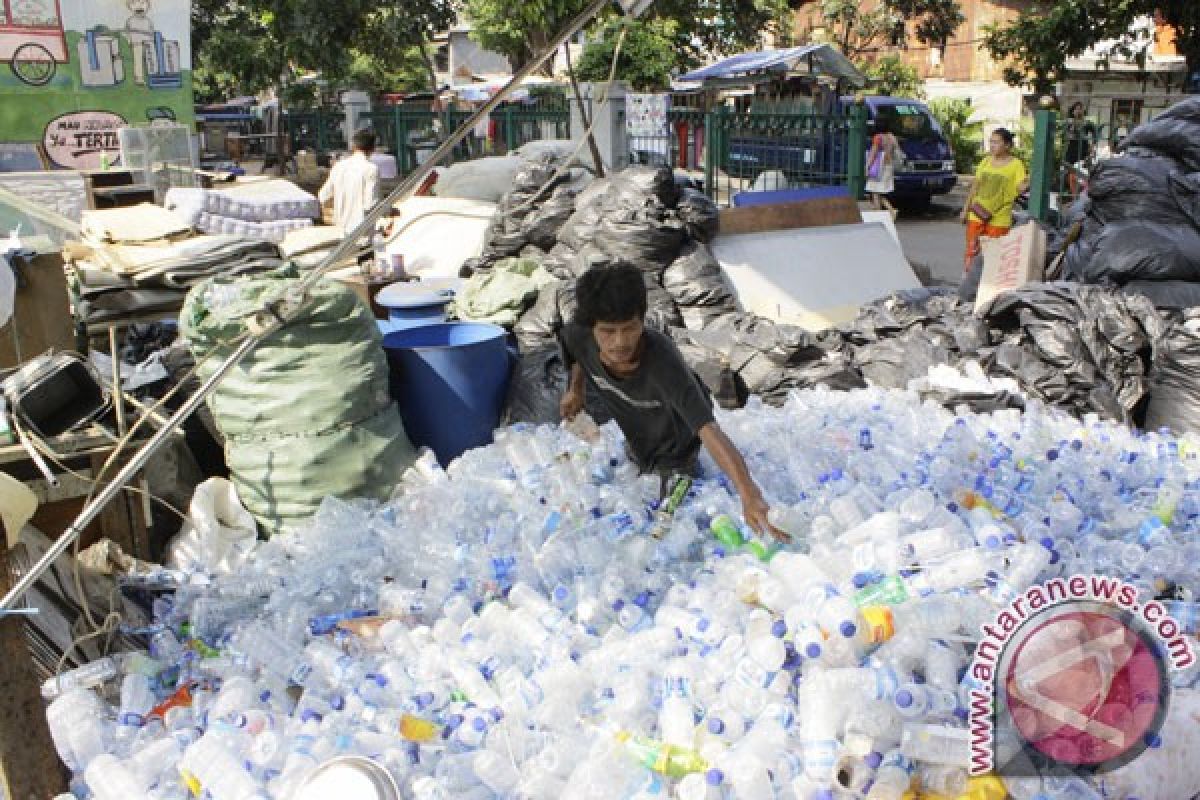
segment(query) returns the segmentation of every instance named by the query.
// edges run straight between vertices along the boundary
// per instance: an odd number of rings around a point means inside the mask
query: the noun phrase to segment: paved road
[[[957,191],[936,198],[930,206],[922,210],[902,209],[896,221],[897,230],[906,256],[920,276],[933,284],[946,284],[957,286],[961,277],[964,245],[964,229],[958,218],[965,195]]]

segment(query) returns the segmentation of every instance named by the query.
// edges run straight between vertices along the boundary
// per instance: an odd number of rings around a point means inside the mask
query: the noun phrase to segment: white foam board
[[[711,246],[742,309],[778,321],[817,331],[853,320],[861,306],[896,291],[920,288],[920,283],[898,244],[883,223],[869,223],[718,236]]]
[[[860,212],[864,223],[870,223],[875,222],[882,223],[899,245],[900,243],[893,216],[891,212],[884,210],[864,210]]]

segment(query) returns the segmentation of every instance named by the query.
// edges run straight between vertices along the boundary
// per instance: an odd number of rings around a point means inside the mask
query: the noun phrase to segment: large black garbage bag
[[[608,266],[618,263],[618,260],[605,253],[593,244],[587,244],[577,251],[560,242],[547,255],[541,262],[544,269],[556,278],[573,281],[592,268]]]
[[[645,326],[664,333],[668,332],[672,328],[683,327],[683,320],[678,308],[669,294],[658,284],[650,285],[648,280],[647,293],[647,303],[648,307],[645,319]]]
[[[594,242],[596,237],[599,224],[604,214],[603,206],[596,202],[583,202],[588,189],[576,199],[576,209],[560,229],[558,235],[558,243],[576,251]],[[597,184],[593,184],[588,190],[594,189]]]
[[[1137,157],[1126,155],[1098,162],[1089,177],[1088,195],[1091,200],[1090,215],[1103,224],[1129,219],[1146,219],[1164,223],[1184,222],[1180,208],[1169,190],[1172,176],[1182,170],[1175,159],[1164,156]]]
[[[973,304],[964,301],[953,288],[926,288],[897,292],[863,307],[854,323],[842,331],[850,342],[860,346],[905,335],[909,331],[916,330],[949,357],[954,354],[973,357],[977,351],[991,343],[986,322],[973,314]]]
[[[1200,229],[1188,224],[1159,222],[1153,219],[1128,219],[1104,225],[1089,217],[1084,224],[1084,231],[1079,241],[1069,247],[1064,265],[1067,277],[1086,283],[1112,282],[1119,285],[1135,280],[1179,280],[1200,282]]]
[[[1187,174],[1181,173],[1174,173],[1170,179],[1170,192],[1175,203],[1180,211],[1194,227],[1200,228],[1200,172]]]
[[[560,420],[559,407],[567,386],[567,373],[559,350],[555,345],[526,352],[522,352],[512,374],[506,405],[506,424],[521,422],[535,424],[557,424]]]
[[[719,352],[697,344],[691,341],[686,330],[675,328],[669,331],[686,363],[708,389],[721,408],[730,409],[742,408],[748,395],[744,384],[738,380],[736,375],[731,368],[727,357]]]
[[[973,258],[960,284],[958,291],[959,299],[965,303],[973,304],[977,297],[979,285],[981,281],[984,264],[982,252]]]
[[[575,211],[575,190],[568,186],[558,186],[537,210],[525,217],[520,226],[520,230],[530,244],[548,251],[557,244],[559,231]]]
[[[565,323],[570,321],[570,317],[574,310],[574,283],[566,281],[559,281],[542,287],[535,303],[518,320],[513,330],[522,351],[531,350],[554,343],[559,331]]]
[[[610,185],[606,194],[606,206],[621,208],[636,208],[647,204],[654,203],[666,208],[675,208],[680,198],[680,188],[674,178],[673,172],[669,167],[633,166],[614,174],[610,179]]]
[[[685,238],[684,225],[675,213],[659,206],[648,205],[640,208],[623,208],[607,210],[598,224],[593,242],[599,249],[615,259],[632,264],[645,272],[660,273],[678,256]]]
[[[1200,97],[1191,97],[1175,105],[1158,115],[1152,120],[1136,128],[1119,144],[1119,149],[1127,151],[1132,148],[1146,149],[1178,159],[1192,172],[1200,171]]]
[[[1159,309],[1180,310],[1200,306],[1200,283],[1185,281],[1134,281],[1124,285],[1124,291],[1145,296]]]
[[[678,215],[685,225],[688,237],[693,240],[704,243],[711,242],[716,236],[719,230],[719,211],[715,203],[702,193],[694,189],[684,189],[680,197],[677,207]]]
[[[983,311],[995,341],[1004,342],[992,351],[985,365],[989,374],[1014,377],[1026,392],[1046,402],[1081,414],[1094,411],[1127,424],[1134,419],[1144,398],[1154,343],[1161,337],[1165,322],[1148,299],[1109,288],[1068,283],[1034,284],[996,297]]]
[[[687,307],[701,306],[722,308],[735,311],[736,305],[732,292],[726,283],[719,264],[707,244],[698,243],[685,246],[679,257],[663,272],[662,279],[663,286],[680,306]]]
[[[885,339],[862,346],[856,351],[854,360],[863,377],[869,384],[883,388],[904,389],[912,381],[927,375],[930,368],[939,364],[951,363],[953,357],[947,349],[934,343],[922,330],[916,329],[892,338]]]
[[[750,362],[738,376],[745,381],[748,390],[762,398],[765,403],[772,405],[781,405],[786,401],[788,393],[794,389],[801,390],[822,386],[837,391],[847,391],[863,388],[867,385],[847,354],[836,352],[826,352],[819,359],[802,365],[787,367],[766,367],[760,359]]]
[[[886,338],[914,327],[938,323],[945,315],[957,312],[963,306],[954,289],[939,287],[899,291],[863,306],[854,322],[849,327],[849,335],[858,341],[865,342]]]
[[[573,212],[577,186],[572,184],[574,175],[569,169],[560,173],[552,156],[548,155],[542,159],[525,163],[514,177],[512,189],[501,198],[484,238],[484,243],[480,257],[469,264],[472,271],[488,269],[501,259],[519,255],[529,244],[548,251],[555,243],[558,230]]]
[[[720,324],[720,320],[726,315],[738,312],[722,307],[716,306],[712,307],[698,306],[679,306],[680,314],[684,322],[684,327],[692,331],[702,331],[715,324]]]
[[[1200,309],[1193,309],[1169,327],[1157,344],[1150,380],[1149,397],[1144,426],[1148,430],[1167,428],[1177,434],[1200,433]]]
[[[568,384],[568,376],[559,347],[546,346],[521,354],[512,373],[504,418],[507,425],[522,422],[537,424],[556,424],[560,421],[559,406]],[[588,381],[586,385],[584,409],[597,424],[604,424],[612,418],[601,396]]]

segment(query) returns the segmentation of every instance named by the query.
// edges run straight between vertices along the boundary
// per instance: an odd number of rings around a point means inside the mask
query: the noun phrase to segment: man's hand
[[[768,519],[769,507],[759,491],[755,488],[746,492],[742,497],[743,518],[747,524],[761,535],[768,535],[782,542],[792,541],[788,535],[771,524]]]
[[[704,446],[717,464],[730,478],[741,500],[743,509],[743,518],[750,527],[761,535],[769,535],[780,541],[790,541],[790,537],[770,524],[768,517],[769,506],[764,499],[760,489],[753,479],[741,455],[716,422],[710,422],[699,430],[699,436]]]
[[[560,403],[560,416],[562,420],[567,421],[572,419],[578,415],[583,409],[585,404],[585,397],[583,392],[569,389],[564,395]]]

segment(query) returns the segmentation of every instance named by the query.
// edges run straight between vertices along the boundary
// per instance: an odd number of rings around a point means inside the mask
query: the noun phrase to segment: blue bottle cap
[[[710,786],[718,786],[724,782],[724,774],[720,769],[709,769],[705,774],[706,783]]]
[[[805,655],[812,660],[820,657],[822,650],[821,646],[815,642],[810,642],[805,649]]]
[[[787,632],[787,626],[785,621],[781,620],[777,620],[772,623],[771,634],[777,638],[783,638]]]
[[[709,717],[707,721],[707,730],[714,735],[719,735],[723,733],[726,726],[720,718],[714,717]]]
[[[867,766],[872,769],[877,769],[881,764],[883,759],[883,755],[876,751],[871,751],[864,759],[864,761]]]
[[[912,706],[914,699],[910,690],[903,689],[896,692],[895,697],[895,703],[898,708],[906,709]]]
[[[839,629],[840,633],[846,638],[851,638],[855,636],[857,632],[857,625],[853,622],[849,621],[845,621],[840,624]]]

